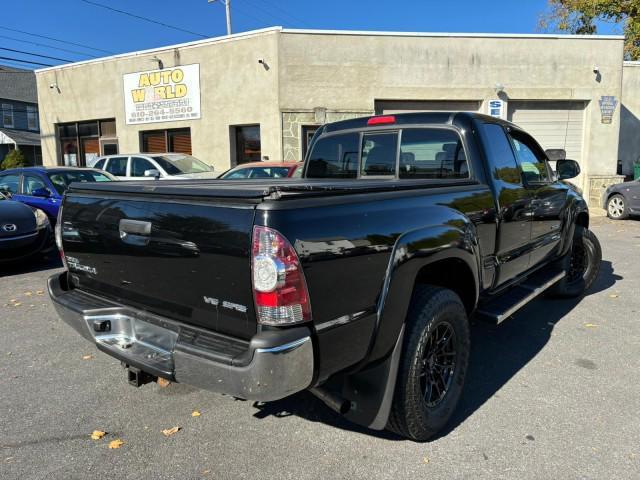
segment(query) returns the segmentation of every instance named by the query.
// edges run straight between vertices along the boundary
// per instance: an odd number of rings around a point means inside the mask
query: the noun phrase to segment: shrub
[[[23,153],[19,149],[14,149],[7,154],[0,165],[0,169],[4,170],[12,168],[22,167],[26,165],[26,160]]]

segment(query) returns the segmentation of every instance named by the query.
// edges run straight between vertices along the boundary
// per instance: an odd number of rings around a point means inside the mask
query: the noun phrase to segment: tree
[[[2,170],[13,168],[22,167],[26,165],[26,160],[23,153],[19,149],[14,149],[9,152],[4,158],[0,166]]]
[[[549,6],[547,12],[541,16],[540,25],[544,30],[553,30],[577,34],[597,34],[597,27],[596,22],[607,22],[621,25],[625,35],[625,60],[640,60],[640,0],[548,0]]]

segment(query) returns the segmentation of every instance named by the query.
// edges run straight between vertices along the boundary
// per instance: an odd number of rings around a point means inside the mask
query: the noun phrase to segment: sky
[[[0,56],[54,65],[132,51],[140,50],[224,35],[226,31],[225,8],[220,0],[210,3],[206,0],[3,0],[3,18],[12,20],[0,23]],[[230,0],[233,33],[274,26],[293,28],[438,32],[538,33],[538,20],[547,7],[547,0],[309,0]],[[95,3],[104,5],[165,24],[161,25],[102,8]],[[621,34],[617,25],[599,25],[599,34]],[[0,64],[26,68],[41,67],[0,58]],[[52,58],[36,57],[22,52],[34,53]]]

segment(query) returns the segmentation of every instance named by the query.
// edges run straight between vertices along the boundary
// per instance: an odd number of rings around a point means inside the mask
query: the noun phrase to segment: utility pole
[[[220,0],[225,6],[226,13],[226,17],[227,35],[231,35],[231,20],[230,1],[232,0]],[[208,0],[208,3],[213,3],[217,0]]]

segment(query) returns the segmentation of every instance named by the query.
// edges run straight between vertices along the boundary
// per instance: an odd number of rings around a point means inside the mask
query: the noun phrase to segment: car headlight
[[[49,221],[47,216],[42,210],[36,209],[35,208],[34,213],[36,219],[37,229],[41,229],[46,227],[49,225]]]

